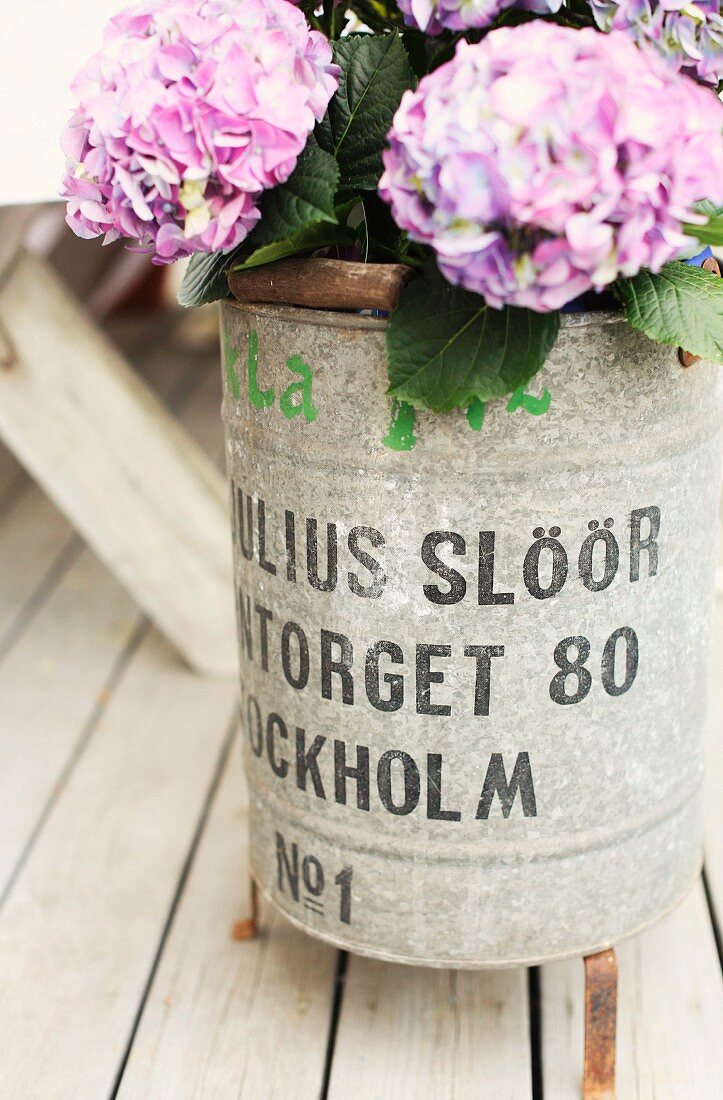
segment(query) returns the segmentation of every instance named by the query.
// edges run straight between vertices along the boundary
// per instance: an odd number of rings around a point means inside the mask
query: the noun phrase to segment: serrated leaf
[[[314,224],[321,222],[335,223],[334,198],[339,179],[339,169],[334,158],[311,139],[298,159],[293,173],[286,182],[266,192],[260,204],[261,218],[253,233],[254,243],[259,246],[288,238]]]
[[[337,159],[341,172],[341,189],[368,190],[376,189],[382,170],[381,156],[393,117],[404,91],[414,85],[414,76],[398,32],[385,35],[353,35],[334,43],[334,59],[341,69],[339,88],[332,99],[325,117],[316,130],[316,137],[320,146]]]
[[[631,325],[658,343],[679,346],[696,355],[723,363],[723,280],[714,274],[680,262],[675,261],[665,265],[657,275],[643,270],[633,278],[617,281],[615,290],[623,305],[627,319]]]
[[[226,280],[226,272],[232,257],[240,250],[236,249],[229,252],[197,253],[191,256],[182,281],[177,293],[177,301],[181,306],[189,308],[211,303],[228,296],[228,290]]]
[[[491,309],[479,295],[449,285],[436,269],[428,269],[424,276],[406,287],[387,327],[387,353],[390,386],[387,393],[416,405],[423,405],[436,412],[447,411],[504,396],[527,383],[541,367],[557,335],[560,320],[557,313],[542,314],[519,308]]]
[[[295,246],[289,243],[310,227],[338,221],[334,206],[334,197],[339,176],[339,170],[334,158],[324,151],[311,138],[298,159],[294,171],[285,183],[265,192],[260,204],[261,219],[247,239],[234,249],[224,252],[196,254],[192,256],[177,296],[180,306],[191,307],[213,302],[227,296],[227,272],[250,254],[255,256],[263,248],[279,241],[286,241],[285,251],[270,257],[275,259],[294,254]],[[309,247],[322,247],[335,241],[333,235],[322,232],[319,236],[321,243]],[[270,261],[258,258],[252,266]]]

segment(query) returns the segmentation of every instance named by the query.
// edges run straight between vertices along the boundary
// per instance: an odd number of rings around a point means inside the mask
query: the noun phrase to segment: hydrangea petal
[[[544,311],[558,308],[587,290],[604,288],[620,274],[629,276],[644,268],[656,271],[691,243],[680,227],[701,197],[723,203],[723,106],[713,92],[671,68],[651,51],[639,49],[622,31],[603,35],[591,28],[576,30],[538,21],[490,32],[478,45],[459,44],[454,57],[405,94],[395,117],[379,188],[396,221],[415,240],[432,245],[441,271],[451,282],[483,295],[491,306],[516,305]]]
[[[72,84],[79,103],[61,137],[68,164],[62,192],[68,201],[68,223],[79,236],[127,237],[141,250],[154,252],[154,262],[167,263],[194,252],[231,249],[243,241],[259,219],[258,202],[262,192],[289,177],[316,121],[322,117],[339,81],[330,46],[324,36],[310,29],[303,14],[286,0],[143,0],[116,15],[105,28],[102,49],[91,58]]]

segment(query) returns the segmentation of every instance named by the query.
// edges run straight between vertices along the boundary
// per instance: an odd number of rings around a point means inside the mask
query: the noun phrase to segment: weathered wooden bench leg
[[[234,940],[242,941],[255,938],[258,933],[258,917],[259,913],[258,898],[258,888],[255,881],[250,876],[249,881],[249,917],[238,921],[234,925],[232,931],[232,936]]]
[[[233,614],[233,585],[225,479],[81,307],[47,264],[19,248],[3,266],[0,240],[0,437],[194,670],[210,675],[233,678],[238,663]]]
[[[584,958],[585,974],[585,1026],[584,1069],[582,1093],[583,1100],[615,1100],[617,989],[617,962],[614,950],[611,948]]]

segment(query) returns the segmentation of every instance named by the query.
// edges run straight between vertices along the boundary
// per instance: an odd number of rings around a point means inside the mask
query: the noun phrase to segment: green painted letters
[[[397,451],[410,451],[415,445],[417,441],[414,435],[415,413],[413,407],[405,402],[394,399],[392,407],[391,418],[388,435],[382,441],[384,446]]]
[[[486,404],[478,399],[475,399],[470,405],[467,410],[466,417],[469,425],[472,430],[479,432],[482,428],[484,420],[486,408]]]
[[[524,386],[522,386],[513,393],[507,405],[507,411],[512,412],[521,407],[527,412],[536,416],[543,415],[549,410],[551,402],[551,396],[549,391],[545,388],[541,397],[536,397],[525,393]]]
[[[257,381],[259,345],[257,332],[250,329],[248,339],[248,374],[249,396],[252,405],[259,410],[270,407],[275,399],[275,390],[271,387],[265,390],[260,389]]]
[[[286,418],[290,419],[302,413],[308,422],[313,422],[318,415],[318,409],[313,405],[312,394],[313,372],[300,356],[294,355],[287,360],[286,365],[289,371],[299,376],[301,380],[290,384],[280,398],[280,408]],[[301,403],[291,400],[297,394],[301,394]]]

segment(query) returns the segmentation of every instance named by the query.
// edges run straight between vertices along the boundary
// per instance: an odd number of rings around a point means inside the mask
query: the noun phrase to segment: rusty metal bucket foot
[[[239,941],[243,941],[255,938],[258,934],[258,917],[259,913],[258,898],[258,888],[253,878],[249,878],[249,898],[250,904],[249,909],[250,913],[249,917],[238,921],[234,925],[232,931],[232,939]]]
[[[615,1100],[616,1037],[618,970],[615,952],[610,948],[584,958],[585,974],[585,1015],[584,1068],[582,1092],[582,1100]]]

